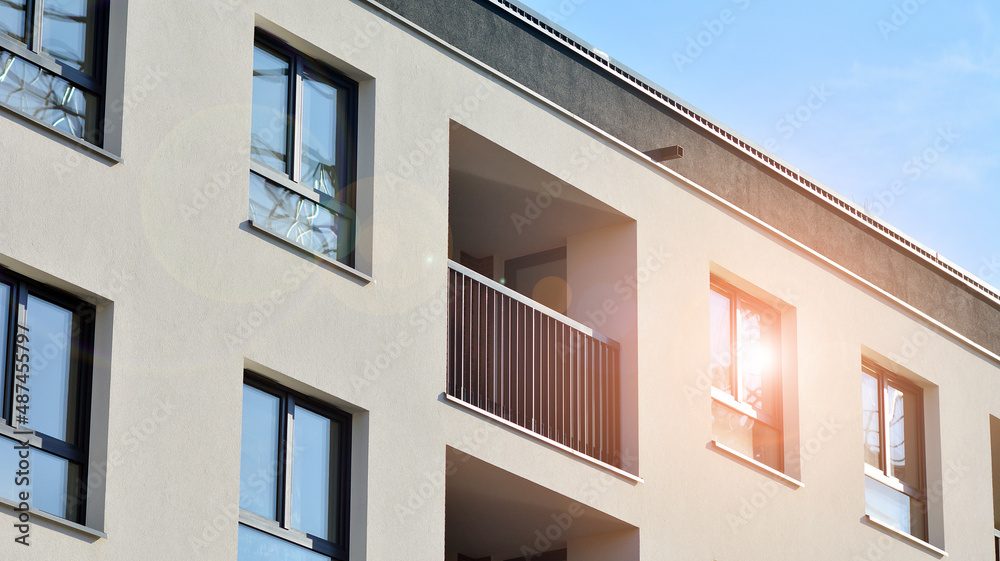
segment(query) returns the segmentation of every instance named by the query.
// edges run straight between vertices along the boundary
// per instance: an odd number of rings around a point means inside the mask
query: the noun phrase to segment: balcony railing
[[[583,325],[454,262],[449,262],[449,347],[448,395],[581,453],[620,468],[620,425],[619,344]]]

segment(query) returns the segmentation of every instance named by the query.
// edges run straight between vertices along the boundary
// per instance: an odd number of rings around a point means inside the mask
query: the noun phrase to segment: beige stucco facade
[[[353,413],[350,559],[445,559],[450,494],[477,487],[505,489],[485,505],[530,503],[540,487],[548,491],[538,504],[574,521],[550,541],[567,544],[569,560],[939,559],[939,554],[867,523],[861,430],[861,359],[866,355],[923,387],[930,543],[958,561],[994,558],[990,417],[1000,417],[1000,357],[962,332],[852,273],[850,268],[782,232],[415,26],[360,0],[188,0],[114,2],[126,52],[109,77],[124,76],[119,163],[4,113],[0,123],[0,154],[4,154],[0,219],[0,266],[98,303],[87,532],[39,515],[32,518],[31,547],[14,546],[13,509],[0,505],[0,557],[21,560],[237,559],[242,380],[246,369]],[[622,473],[581,458],[446,399],[450,173],[451,135],[459,127],[518,157],[525,169],[562,179],[618,217],[600,228],[569,227],[569,285],[581,300],[570,302],[570,316],[584,323],[610,299],[613,311],[602,332],[622,343]],[[255,26],[265,29],[360,82],[357,275],[322,261],[247,227],[252,50]],[[782,311],[782,369],[786,472],[792,483],[713,448],[709,364],[709,279],[714,274],[759,296]],[[503,523],[469,502],[462,512],[495,524],[505,549],[465,554],[507,559],[536,541],[536,533],[516,541]],[[533,225],[492,229],[493,239],[520,243],[545,227],[545,208]],[[980,294],[968,313],[1000,304]],[[614,290],[628,274],[638,279],[634,291]]]

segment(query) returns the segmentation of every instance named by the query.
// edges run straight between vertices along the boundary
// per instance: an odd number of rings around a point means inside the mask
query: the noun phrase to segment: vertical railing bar
[[[614,374],[613,391],[614,406],[612,420],[614,424],[613,439],[613,457],[615,461],[613,464],[617,467],[623,467],[623,459],[621,439],[622,439],[622,410],[621,397],[622,393],[621,389],[620,356],[620,350],[615,349],[613,353],[611,368]]]
[[[454,363],[455,356],[454,333],[457,326],[457,322],[453,307],[453,301],[449,298],[446,303],[448,307],[449,320],[448,343],[448,359],[447,388],[446,390],[449,395],[454,395],[452,389],[453,385],[452,378],[455,370]],[[451,294],[456,270],[448,269],[448,294]]]
[[[468,291],[471,286],[471,280],[464,276],[462,278],[462,296],[461,300],[462,316],[462,332],[463,348],[462,365],[459,382],[459,398],[464,400],[467,398],[465,390],[465,379],[467,372],[467,364],[471,359],[470,339],[468,335],[468,316],[471,311],[468,306]]]
[[[480,282],[477,303],[478,329],[477,345],[478,343],[478,350],[477,354],[479,358],[477,362],[476,391],[477,407],[483,408],[485,405],[484,399],[485,395],[485,390],[483,386],[483,381],[485,377],[486,362],[488,350],[485,346],[486,333],[488,324],[486,316],[487,310],[485,303],[490,290]]]
[[[592,379],[592,375],[594,364],[594,359],[593,346],[591,340],[586,340],[587,354],[586,358],[587,364],[587,368],[585,373],[586,395],[584,415],[585,419],[584,438],[585,448],[584,452],[589,455],[593,455],[592,451],[593,439],[591,424],[592,419],[593,388]]]
[[[501,295],[495,291],[492,296],[491,313],[490,323],[491,329],[490,345],[491,353],[491,359],[489,377],[489,398],[487,402],[489,407],[488,411],[494,414],[496,413],[497,393],[497,372],[499,364],[498,348],[499,336],[499,317],[498,308],[500,304]]]
[[[539,342],[538,362],[539,364],[539,390],[538,394],[539,410],[539,433],[547,437],[548,425],[548,414],[547,393],[548,372],[547,361],[549,348],[548,341],[548,323],[547,316],[543,314],[539,314],[539,334],[537,338]]]
[[[470,354],[471,358],[469,376],[469,402],[478,406],[477,402],[475,382],[478,371],[478,363],[480,359],[480,353],[478,333],[479,323],[479,310],[480,282],[473,280],[472,288],[473,288],[470,298]]]
[[[555,369],[555,364],[556,346],[555,342],[556,334],[556,327],[554,318],[546,317],[546,338],[548,351],[545,357],[547,365],[546,376],[548,390],[546,396],[547,411],[546,414],[546,436],[554,440],[556,436],[554,432],[555,422],[555,406],[556,392],[555,377],[554,373]]]
[[[611,365],[611,358],[612,350],[605,344],[605,353],[606,357],[605,362],[605,384],[606,390],[605,413],[606,417],[605,421],[605,432],[606,436],[605,445],[606,450],[605,453],[607,463],[613,462],[613,436],[612,432],[613,406],[613,400],[611,380],[612,380]]]
[[[513,378],[515,385],[515,423],[523,426],[523,403],[525,359],[524,339],[526,334],[524,320],[524,306],[518,302],[513,305],[515,305],[517,312],[516,326],[518,330],[517,345],[515,355],[517,363],[516,371]]]
[[[601,387],[601,392],[602,396],[600,401],[601,417],[600,415],[601,453],[600,451],[602,461],[608,462],[608,443],[609,435],[608,431],[609,409],[610,402],[609,401],[608,372],[607,368],[608,360],[608,347],[603,343],[599,343],[602,358],[601,365],[601,372],[599,380]]]
[[[576,417],[575,426],[575,435],[574,448],[579,451],[583,451],[583,429],[584,415],[583,415],[585,399],[585,380],[584,373],[586,366],[586,348],[584,339],[582,333],[578,332],[574,332],[576,348],[576,359],[577,363],[575,371],[576,380],[575,385],[577,389],[576,403],[574,408]]]
[[[506,374],[509,363],[509,331],[510,325],[507,312],[509,306],[508,299],[504,298],[501,301],[501,307],[500,320],[502,323],[501,337],[503,342],[499,348],[502,352],[501,356],[501,364],[498,372],[499,396],[498,405],[501,417],[508,394],[506,390],[506,382],[507,378]]]
[[[536,403],[538,387],[537,380],[538,375],[537,368],[537,360],[538,356],[537,339],[538,334],[537,323],[537,313],[533,308],[529,310],[530,315],[531,335],[528,339],[530,347],[529,355],[530,373],[529,379],[530,383],[530,390],[528,403],[529,405],[528,428],[537,432],[536,428],[538,415],[537,410]]]
[[[610,398],[610,394],[608,364],[608,354],[609,350],[606,344],[601,343],[602,365],[601,374],[600,378],[602,391],[601,408],[601,455],[604,462],[609,461],[608,452],[610,448],[609,444]]]

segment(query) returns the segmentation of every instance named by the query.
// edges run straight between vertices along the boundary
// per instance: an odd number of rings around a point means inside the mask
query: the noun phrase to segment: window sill
[[[101,539],[107,539],[108,537],[105,533],[94,529],[65,519],[46,512],[31,508],[29,512],[31,519],[29,524],[33,524],[38,521],[42,520],[66,530],[80,538],[89,538],[92,542]],[[17,507],[17,503],[6,498],[0,497],[0,510],[8,512],[14,517],[20,512]]]
[[[795,488],[803,488],[805,484],[800,481],[790,477],[779,471],[739,452],[713,439],[710,443],[713,447],[722,452],[765,473],[765,474],[773,477]]]
[[[0,423],[0,436],[2,436],[21,443],[27,442],[31,447],[40,448],[42,441],[40,437],[35,434],[33,430],[21,433],[16,431],[20,430],[4,423]]]
[[[249,227],[255,231],[264,234],[293,248],[305,253],[314,258],[334,268],[351,276],[365,284],[374,283],[375,279],[353,268],[314,251],[301,244],[295,242],[275,233],[270,230],[256,224],[251,220],[246,220]]]
[[[870,515],[866,514],[865,519],[868,523],[882,530],[887,531],[896,536],[931,553],[943,558],[948,556],[947,552],[936,547],[920,539],[893,527],[886,523],[874,518]]]
[[[70,143],[74,147],[90,153],[96,156],[111,166],[124,163],[122,158],[82,139],[67,133],[44,122],[34,118],[16,109],[10,107],[6,105],[0,104],[0,109],[30,127],[42,129],[43,132],[55,137],[59,140]]]
[[[541,442],[614,474],[633,483],[645,483],[642,478],[616,467],[586,455],[560,443],[545,437],[472,405],[452,396],[445,392],[443,396],[446,401],[471,411]]]

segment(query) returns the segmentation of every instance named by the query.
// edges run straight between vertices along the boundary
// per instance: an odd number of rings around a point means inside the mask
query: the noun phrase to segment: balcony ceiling
[[[492,556],[496,559],[510,559],[522,556],[521,546],[536,548],[537,530],[543,534],[557,522],[553,516],[563,521],[573,520],[566,530],[552,531],[558,537],[548,550],[566,548],[566,542],[577,538],[630,529],[634,527],[605,513],[582,505],[565,496],[517,476],[498,467],[450,448],[446,454],[454,467],[447,477],[446,496],[446,553],[459,553],[476,558]]]
[[[453,126],[450,144],[450,187],[449,208],[451,232],[457,247],[477,257],[496,255],[506,258],[521,256],[565,245],[568,237],[591,230],[632,220],[627,216],[522,158],[464,127]],[[559,196],[550,197],[545,185]],[[535,203],[538,207],[530,208],[526,199]],[[573,166],[567,161],[567,170]]]

